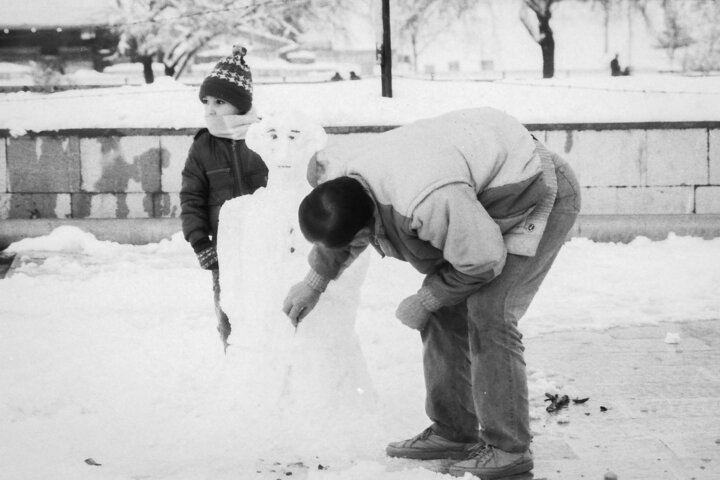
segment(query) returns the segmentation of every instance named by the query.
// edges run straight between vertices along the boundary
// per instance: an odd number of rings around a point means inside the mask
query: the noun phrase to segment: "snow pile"
[[[595,77],[542,80],[505,80],[492,82],[393,80],[393,98],[382,98],[379,79],[311,84],[255,85],[254,104],[261,116],[283,111],[301,111],[323,126],[372,125],[397,125],[459,109],[477,106],[491,106],[510,113],[525,123],[579,122],[720,121],[720,84],[715,77],[686,78],[674,76],[649,75],[625,77]],[[151,85],[67,91],[50,94],[23,92],[0,95],[0,129],[10,129],[13,135],[21,135],[25,132],[81,128],[200,128],[203,116],[196,88],[183,85],[164,76]]]
[[[602,329],[612,325],[639,324],[654,324],[660,321],[685,321],[717,318],[720,311],[720,298],[717,293],[720,282],[720,271],[706,266],[720,264],[720,239],[707,240],[670,234],[663,242],[655,242],[640,236],[628,244],[596,243],[586,239],[574,239],[561,250],[559,258],[550,273],[551,281],[546,281],[522,322],[522,326],[532,334],[563,329]],[[567,297],[563,292],[572,292]]]
[[[325,131],[305,116],[290,111],[267,116],[248,130],[248,146],[262,155],[270,171],[267,188],[260,188],[252,195],[238,197],[226,202],[221,209],[218,236],[218,255],[220,267],[221,303],[233,326],[229,356],[239,360],[235,370],[243,388],[242,400],[249,418],[243,421],[247,430],[269,451],[281,449],[287,457],[295,457],[307,465],[317,456],[336,465],[367,452],[372,443],[357,444],[355,435],[370,439],[378,429],[373,415],[375,396],[355,328],[362,284],[367,272],[369,256],[365,255],[349,268],[339,280],[331,284],[314,309],[295,330],[281,309],[284,299],[292,285],[303,279],[308,270],[307,261],[310,245],[301,235],[297,219],[297,210],[301,200],[311,189],[305,177],[311,157],[326,145]],[[346,418],[354,418],[353,435],[348,435]]]

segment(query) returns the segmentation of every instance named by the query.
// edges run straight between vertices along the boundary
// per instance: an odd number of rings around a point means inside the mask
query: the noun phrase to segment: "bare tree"
[[[475,7],[476,2],[469,0],[396,0],[391,5],[391,17],[394,35],[397,39],[398,48],[401,49],[408,44],[411,52],[413,68],[417,72],[419,55],[441,35],[447,31],[451,24]]]
[[[687,2],[682,2],[681,21],[686,26],[686,33],[690,37],[683,61],[683,68],[690,70],[704,73],[720,70],[720,3],[713,0],[687,0]]]
[[[674,2],[670,0],[663,0],[663,12],[664,28],[658,36],[658,42],[660,47],[666,50],[672,66],[675,60],[676,52],[681,48],[686,47],[692,44],[693,40],[689,33],[689,27],[686,23],[687,18],[682,13],[678,5]]]
[[[122,55],[127,55],[133,61],[142,63],[146,83],[153,83],[152,61],[164,62],[165,74],[178,78],[194,55],[214,38],[222,35],[235,33],[240,29],[258,30],[291,39],[296,38],[301,31],[303,21],[330,21],[334,10],[341,7],[341,1],[301,0],[289,1],[267,0],[116,0],[117,6],[114,19],[121,38],[117,51]]]
[[[554,75],[555,67],[554,63],[555,43],[552,29],[550,25],[550,21],[552,17],[552,13],[551,9],[556,0],[523,0],[520,12],[520,19],[530,35],[540,46],[542,54],[543,64],[543,78],[552,78]],[[531,18],[534,14],[535,21]]]

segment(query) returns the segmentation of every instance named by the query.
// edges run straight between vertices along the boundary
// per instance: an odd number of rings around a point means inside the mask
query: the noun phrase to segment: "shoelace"
[[[428,439],[430,435],[431,435],[435,432],[432,431],[432,427],[428,427],[423,431],[412,439],[410,445],[412,445],[419,441],[423,441]]]
[[[428,427],[422,432],[418,435],[418,439],[421,440],[426,440],[431,435],[434,433],[431,427]]]
[[[480,442],[469,449],[468,458],[484,463],[492,454],[492,446],[488,445],[483,442]]]

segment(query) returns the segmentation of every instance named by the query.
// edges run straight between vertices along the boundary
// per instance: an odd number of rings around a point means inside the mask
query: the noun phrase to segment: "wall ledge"
[[[681,236],[694,236],[708,239],[720,237],[720,214],[701,215],[697,214],[679,215],[580,215],[569,236],[586,238],[600,242],[628,242],[639,236],[647,237],[653,240],[663,240],[671,233]],[[179,218],[152,218],[148,219],[13,219],[0,221],[0,251],[11,243],[26,238],[47,235],[59,226],[68,225],[75,226],[94,235],[97,239],[137,245],[158,242],[163,239],[168,239],[182,229]]]
[[[720,129],[720,121],[673,121],[667,122],[648,121],[644,122],[598,122],[528,123],[524,124],[530,131],[560,131],[569,130],[580,131],[593,130],[597,131],[608,130],[657,130],[680,129]],[[40,136],[65,137],[151,136],[194,135],[202,126],[183,128],[86,128],[34,131],[28,130],[24,136],[35,137]],[[371,133],[381,133],[398,127],[400,125],[350,125],[348,126],[328,126],[324,127],[328,134],[335,135]],[[8,129],[0,129],[0,137],[13,137]]]

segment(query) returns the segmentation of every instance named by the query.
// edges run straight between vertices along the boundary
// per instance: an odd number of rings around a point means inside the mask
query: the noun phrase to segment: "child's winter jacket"
[[[244,140],[233,140],[212,136],[207,129],[201,129],[195,137],[182,172],[182,185],[180,195],[182,228],[185,239],[194,246],[207,241],[211,238],[214,243],[217,233],[219,212],[223,202],[238,196],[253,193],[256,189],[267,185],[268,168],[259,155],[247,147]]]

